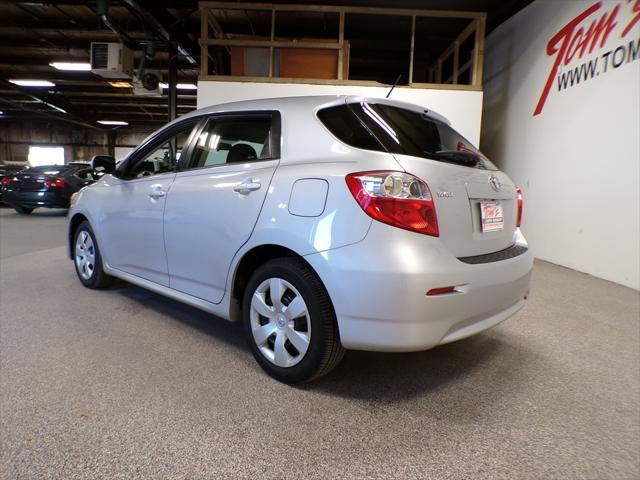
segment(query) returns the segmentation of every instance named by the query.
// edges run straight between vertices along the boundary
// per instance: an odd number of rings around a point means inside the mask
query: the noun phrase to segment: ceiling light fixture
[[[10,79],[9,82],[19,86],[30,87],[53,87],[56,85],[51,82],[46,80],[24,79]]]
[[[50,62],[49,65],[59,70],[68,71],[91,71],[91,64],[83,62]]]
[[[97,123],[104,125],[113,126],[124,126],[128,125],[128,122],[124,121],[108,120],[99,120]]]
[[[59,107],[58,106],[48,102],[43,102],[43,103],[52,108],[62,113],[66,114],[69,113],[65,110]]]
[[[189,83],[178,83],[177,85],[177,89],[190,90],[195,90],[198,88],[197,85]],[[160,86],[164,89],[168,89],[169,85],[166,83],[160,83]]]

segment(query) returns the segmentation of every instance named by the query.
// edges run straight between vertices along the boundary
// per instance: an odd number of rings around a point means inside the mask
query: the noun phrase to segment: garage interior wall
[[[383,98],[389,93],[390,86],[321,85],[305,84],[209,81],[199,81],[198,86],[198,108],[229,102],[265,98],[318,95],[356,95]],[[480,125],[483,95],[481,91],[442,89],[428,89],[396,87],[391,94],[390,99],[405,101],[420,105],[446,116],[458,130],[473,144],[478,145],[480,136]]]
[[[487,38],[485,56],[485,90],[481,149],[523,189],[525,199],[523,229],[536,257],[640,290],[640,22],[632,23],[640,14],[632,10],[637,2],[617,1],[590,2],[584,1],[561,2],[538,0],[501,25]]]
[[[90,161],[94,155],[104,155],[108,153],[108,140],[106,132],[87,128],[71,126],[67,124],[45,122],[41,121],[21,122],[10,122],[6,119],[0,119],[0,162],[27,163],[29,145],[48,146],[62,146],[65,150],[65,162],[82,161]],[[136,146],[151,132],[152,128],[147,129],[120,131],[115,131],[115,153],[116,159],[123,158],[130,150]]]

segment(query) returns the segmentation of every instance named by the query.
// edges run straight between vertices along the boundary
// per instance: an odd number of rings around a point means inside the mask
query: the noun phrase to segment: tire
[[[34,208],[19,206],[14,206],[14,210],[19,214],[22,215],[28,215],[32,213],[34,209]]]
[[[98,289],[108,287],[112,282],[114,278],[104,273],[101,255],[95,236],[88,222],[84,221],[79,225],[74,234],[73,241],[73,256],[75,269],[79,279],[84,286],[91,289]]]
[[[256,360],[267,373],[279,381],[290,384],[308,382],[326,374],[338,365],[345,353],[341,344],[335,315],[329,296],[320,280],[304,261],[294,258],[283,258],[269,261],[258,268],[251,277],[245,290],[242,305],[242,316],[246,337]],[[276,290],[276,296],[272,298],[272,290]]]

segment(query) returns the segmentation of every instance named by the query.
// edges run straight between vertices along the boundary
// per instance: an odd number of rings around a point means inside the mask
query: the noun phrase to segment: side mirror
[[[91,169],[98,171],[102,171],[105,173],[111,173],[115,171],[116,165],[115,159],[113,157],[106,155],[97,155],[92,158],[91,163]]]

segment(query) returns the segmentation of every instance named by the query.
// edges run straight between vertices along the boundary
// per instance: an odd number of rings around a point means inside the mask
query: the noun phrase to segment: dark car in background
[[[2,197],[3,188],[2,190],[3,179],[7,177],[13,177],[17,173],[25,168],[23,165],[4,164],[0,164],[0,204],[4,203],[3,202],[3,195]]]
[[[12,207],[20,214],[29,214],[37,207],[55,208],[69,208],[71,196],[85,186],[95,182],[103,174],[92,169],[88,164],[80,163],[71,163],[64,165],[52,165],[27,168],[13,175],[6,176],[2,181],[3,202]]]

